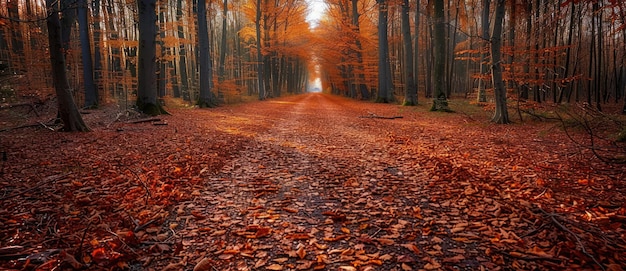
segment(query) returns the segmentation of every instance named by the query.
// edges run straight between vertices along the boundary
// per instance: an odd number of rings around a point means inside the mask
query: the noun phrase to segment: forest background
[[[416,104],[418,95],[427,98],[461,97],[479,102],[496,101],[491,67],[497,67],[503,81],[508,95],[510,101],[559,104],[583,102],[600,110],[604,104],[623,103],[626,83],[626,43],[625,4],[621,1],[488,1],[326,1],[325,15],[318,21],[307,23],[307,16],[311,11],[306,1],[205,1],[144,1],[154,8],[155,17],[148,18],[158,27],[146,31],[153,31],[155,47],[153,63],[155,78],[149,78],[152,96],[181,98],[191,103],[198,103],[203,96],[216,99],[204,105],[240,101],[252,96],[262,99],[315,89],[356,98],[388,102],[404,100],[407,105]],[[123,108],[135,106],[140,79],[140,6],[136,1],[95,0],[91,1],[62,0],[50,2],[52,8],[60,14],[63,51],[72,95],[79,105],[89,107],[115,101]],[[3,76],[2,97],[5,103],[28,96],[44,101],[52,98],[52,71],[49,62],[46,19],[50,13],[43,1],[10,0],[0,3],[0,59]],[[199,32],[199,15],[205,18],[207,29]],[[496,61],[492,61],[495,41],[500,41]],[[198,13],[200,3],[206,13]]]

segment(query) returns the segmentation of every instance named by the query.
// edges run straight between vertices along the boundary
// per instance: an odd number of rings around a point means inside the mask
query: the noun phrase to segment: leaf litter
[[[626,260],[624,178],[623,168],[611,167],[593,159],[591,154],[570,145],[559,130],[543,122],[502,126],[467,120],[461,115],[438,115],[424,110],[360,102],[318,93],[208,110],[170,109],[174,114],[159,120],[167,125],[156,126],[146,122],[113,122],[93,114],[87,115],[96,131],[84,134],[57,133],[37,128],[14,130],[0,134],[2,146],[9,154],[0,181],[2,188],[0,195],[0,268],[26,270],[78,269],[145,270],[488,270],[527,269],[562,270],[573,269],[620,270]],[[403,118],[361,118],[368,114]]]

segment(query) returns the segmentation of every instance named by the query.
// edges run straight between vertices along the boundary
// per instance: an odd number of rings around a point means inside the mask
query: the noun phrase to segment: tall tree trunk
[[[54,86],[58,102],[58,113],[60,118],[63,123],[63,131],[78,131],[85,132],[90,130],[85,124],[81,116],[73,99],[69,84],[67,77],[65,62],[61,38],[61,24],[59,19],[58,12],[55,8],[56,0],[46,0],[46,6],[48,10],[48,15],[46,21],[48,30],[49,52],[53,75]]]
[[[483,0],[483,10],[481,17],[481,21],[482,39],[481,44],[485,44],[480,49],[481,53],[480,68],[481,75],[480,75],[477,98],[479,103],[483,103],[487,101],[486,94],[486,81],[484,77],[488,71],[487,58],[488,55],[487,50],[488,43],[490,35],[489,25],[490,26],[489,20],[490,6],[491,0]]]
[[[569,28],[568,33],[566,54],[565,65],[563,74],[562,78],[565,79],[569,77],[570,71],[570,67],[571,51],[574,29],[575,13],[575,9],[576,5],[574,1],[572,1],[570,7],[570,13]],[[558,101],[559,104],[563,102],[564,95],[568,97],[568,103],[569,101],[570,93],[572,88],[572,84],[568,80],[564,80],[565,85],[559,96]]]
[[[361,98],[365,100],[370,99],[370,96],[368,88],[365,82],[365,78],[363,61],[362,52],[362,45],[360,35],[360,30],[359,17],[360,17],[357,4],[358,0],[352,0],[352,23],[355,29],[355,38],[357,63],[358,65],[357,67],[358,79],[357,83],[359,87]]]
[[[158,115],[166,112],[161,107],[157,100],[156,73],[156,44],[155,40],[156,32],[156,0],[137,0],[138,9],[139,31],[138,66],[138,74],[137,99],[136,104],[139,110],[144,113],[150,115]]]
[[[199,87],[200,89],[200,95],[197,104],[201,107],[213,107],[217,105],[214,95],[211,91],[212,87],[212,62],[210,57],[210,53],[208,32],[207,21],[206,0],[198,0],[197,5],[198,35],[199,52],[198,53],[199,58],[198,62],[200,67],[199,71],[200,83]]]
[[[409,14],[410,9],[409,0],[403,0],[402,7],[402,12],[401,16],[402,20],[402,34],[404,50],[404,62],[405,60],[404,72],[406,84],[405,97],[403,105],[408,106],[413,106],[417,105],[417,89],[414,76],[413,55],[412,39],[411,34]]]
[[[501,52],[502,38],[502,26],[506,8],[505,7],[506,0],[496,0],[496,6],[494,24],[491,40],[492,77],[494,88],[496,108],[495,109],[495,113],[492,121],[501,124],[510,123],[508,115],[506,96],[506,90],[502,76]]]
[[[227,27],[228,5],[228,0],[223,0],[223,11],[221,40],[220,53],[218,73],[218,82],[223,82],[225,78],[225,65],[227,46]],[[218,88],[218,97],[220,94],[221,90]]]
[[[183,0],[176,0],[176,21],[178,22],[177,31],[177,37],[182,41],[179,42],[178,55],[178,68],[179,72],[176,76],[177,78],[179,91],[183,98],[187,100],[191,101],[192,97],[189,87],[189,78],[187,70],[188,66],[187,61],[187,52],[185,38],[185,28],[183,22],[184,18],[184,13],[182,5]]]
[[[96,99],[98,100],[103,93],[99,93],[99,89],[101,89],[102,85],[102,63],[101,42],[102,38],[101,23],[100,6],[101,0],[93,0],[92,3],[93,30],[93,47],[94,49],[93,54],[94,84],[96,87]]]
[[[258,93],[259,100],[263,100],[265,99],[264,74],[264,66],[262,50],[261,24],[262,14],[261,4],[261,0],[256,0],[256,19],[255,23],[256,29],[256,36],[257,64],[258,88],[259,88]]]
[[[413,55],[414,59],[413,61],[414,67],[415,92],[416,96],[416,105],[418,101],[419,77],[419,59],[420,61],[419,52],[419,40],[420,33],[419,35],[420,23],[420,0],[415,0],[416,6],[414,26],[415,32],[414,38],[415,40],[415,46]]]
[[[443,0],[434,0],[434,28],[433,32],[434,38],[432,45],[434,48],[434,98],[431,111],[449,111],[447,98],[444,81],[446,77],[445,72],[445,61],[447,48],[445,40],[445,26],[444,15],[445,13]]]
[[[78,17],[81,46],[81,54],[83,69],[83,76],[85,91],[85,107],[94,107],[98,105],[98,96],[97,89],[94,82],[92,57],[91,49],[88,17],[87,0],[79,0],[78,5]]]
[[[389,46],[387,33],[388,5],[385,0],[378,0],[379,10],[378,35],[379,54],[378,59],[378,91],[377,102],[388,103],[395,101],[391,76],[391,71],[389,57]]]

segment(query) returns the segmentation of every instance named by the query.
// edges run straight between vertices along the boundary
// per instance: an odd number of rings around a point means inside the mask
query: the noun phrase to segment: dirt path
[[[0,248],[18,244],[17,254],[41,257],[40,262],[0,261],[0,267],[22,269],[44,265],[72,265],[68,253],[93,270],[120,266],[132,270],[192,270],[200,263],[196,270],[413,270],[610,269],[617,270],[626,257],[623,225],[626,208],[623,184],[624,170],[600,167],[583,152],[569,145],[549,124],[492,125],[475,115],[428,113],[423,107],[413,108],[354,101],[324,94],[309,94],[207,110],[172,109],[174,116],[163,116],[159,124],[112,122],[110,115],[86,115],[95,132],[86,134],[60,134],[41,129],[17,130],[0,136],[10,156],[0,182],[2,186],[0,220]],[[403,118],[384,119],[371,116],[399,117]]]
[[[516,160],[501,142],[491,143],[506,151],[507,164],[487,165],[491,172],[483,173],[484,167],[473,162],[490,163],[491,156],[469,159],[475,146],[463,150],[451,140],[454,131],[445,130],[451,123],[416,122],[419,113],[408,111],[400,113],[396,107],[360,103],[322,94],[310,94],[268,102],[266,107],[254,107],[235,117],[245,119],[260,116],[268,129],[251,137],[249,142],[212,180],[200,197],[180,207],[186,212],[204,213],[207,219],[186,221],[184,229],[178,232],[187,256],[186,266],[205,258],[218,270],[308,270],[313,269],[336,270],[382,270],[443,269],[456,270],[497,269],[570,268],[577,263],[558,254],[559,241],[571,239],[548,220],[539,223],[542,213],[533,203],[525,200],[530,196],[540,196],[542,188],[535,184],[536,175],[520,169],[518,173],[505,172]],[[401,119],[362,118],[372,114],[383,116],[404,115]],[[582,261],[589,268],[600,268],[589,258]],[[555,234],[555,243],[544,241],[548,234]],[[244,134],[254,134],[243,127],[239,127]],[[505,136],[501,141],[513,140]]]

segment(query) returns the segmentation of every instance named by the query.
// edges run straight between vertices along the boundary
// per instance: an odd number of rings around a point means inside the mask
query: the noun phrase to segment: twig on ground
[[[548,213],[544,210],[541,208],[537,207],[544,215],[550,217],[552,222],[558,227],[564,231],[568,233],[574,237],[577,243],[577,245],[584,254],[593,260],[593,262],[597,264],[602,270],[606,270],[604,266],[600,263],[599,263],[597,259],[587,251],[579,236],[575,233],[573,232],[562,224],[556,219],[557,214]]]
[[[386,119],[396,119],[403,118],[403,116],[380,116],[370,112],[367,112],[370,114],[367,116],[359,116],[359,118],[369,118]]]
[[[66,176],[70,175],[70,173],[65,173],[65,174],[49,176],[42,182],[33,187],[24,190],[18,193],[11,195],[6,196],[2,198],[0,198],[0,200],[3,200],[19,196],[37,189],[41,187],[46,184],[54,182],[59,180]]]

